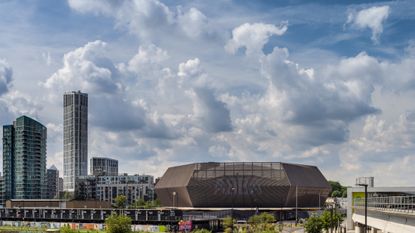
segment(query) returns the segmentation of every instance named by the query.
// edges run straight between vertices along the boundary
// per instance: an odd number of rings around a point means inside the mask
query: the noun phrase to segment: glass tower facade
[[[64,153],[64,190],[66,191],[75,192],[75,186],[76,178],[80,176],[86,176],[88,168],[88,94],[79,92],[72,91],[64,94]]]
[[[27,116],[23,116],[16,119],[13,125],[9,125],[3,126],[3,162],[4,184],[5,199],[37,199],[46,197],[46,150],[47,130],[45,126]]]

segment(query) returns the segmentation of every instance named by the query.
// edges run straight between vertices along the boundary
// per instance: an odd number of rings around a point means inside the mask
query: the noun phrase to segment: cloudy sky
[[[89,156],[107,156],[120,160],[120,172],[161,175],[168,166],[201,161],[279,161],[317,165],[328,179],[335,180],[351,185],[357,176],[374,176],[377,185],[414,185],[415,137],[415,7],[412,0],[392,1],[355,0],[351,1],[318,0],[312,2],[299,0],[283,1],[217,0],[213,1],[135,0],[68,0],[4,1],[0,5],[0,124],[9,124],[18,116],[25,114],[38,120],[48,128],[48,166],[54,164],[62,171],[63,143],[62,123],[63,119],[62,95],[65,91],[80,90],[89,94]]]

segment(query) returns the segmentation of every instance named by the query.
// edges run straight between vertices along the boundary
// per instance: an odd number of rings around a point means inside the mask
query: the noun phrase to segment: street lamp
[[[172,202],[174,208],[175,206],[175,202],[177,193],[175,191],[172,193],[173,197]],[[177,204],[177,203],[176,202],[176,204]]]
[[[366,233],[368,228],[367,225],[367,205],[368,195],[367,190],[368,184],[364,183],[358,183],[355,185],[362,186],[363,186],[365,191],[365,210],[364,208],[365,212],[365,221],[364,232]]]
[[[233,215],[234,201],[235,197],[234,193],[235,191],[235,187],[232,187],[231,190],[232,203],[231,216],[233,219]]]

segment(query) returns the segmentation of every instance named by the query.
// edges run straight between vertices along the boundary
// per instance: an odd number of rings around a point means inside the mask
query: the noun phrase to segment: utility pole
[[[296,200],[295,198],[296,205],[295,212],[295,226],[297,226],[298,218],[298,187],[296,184],[295,196]]]

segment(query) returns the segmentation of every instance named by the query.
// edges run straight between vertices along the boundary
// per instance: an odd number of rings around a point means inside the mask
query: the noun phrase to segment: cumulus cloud
[[[358,29],[364,29],[368,28],[372,30],[372,34],[371,38],[374,43],[379,43],[379,38],[383,31],[383,24],[389,16],[390,12],[390,7],[386,5],[387,6],[376,6],[361,10],[357,12],[350,12],[348,15],[347,23],[352,25]]]
[[[324,77],[324,75],[312,69],[305,69],[300,67],[300,65],[289,60],[289,55],[287,49],[274,48],[273,52],[261,58],[262,73],[270,82],[274,88],[269,88],[267,92],[277,92],[275,93],[268,93],[262,101],[265,107],[273,109],[281,120],[297,125],[303,125],[305,131],[299,134],[297,138],[302,138],[307,142],[313,145],[318,145],[328,143],[345,142],[348,138],[348,124],[353,121],[363,116],[380,112],[377,108],[373,107],[371,103],[371,96],[374,89],[371,82],[367,82],[359,76],[350,76],[344,80],[340,78],[342,70],[351,63],[356,64],[355,70],[357,73],[360,67],[366,65],[351,60],[355,59],[360,61],[362,54],[350,59],[349,62],[342,62],[335,66],[337,72],[331,72],[329,77]],[[277,104],[274,99],[267,98],[269,95],[274,96],[282,96]]]
[[[200,69],[200,60],[197,58],[193,59],[191,59],[183,63],[180,63],[179,66],[178,76],[181,77],[185,77],[196,76],[200,75],[201,70]]]
[[[137,72],[143,67],[150,64],[155,64],[168,57],[166,52],[153,45],[140,47],[137,54],[131,59],[127,65],[123,64],[119,66],[114,64],[106,52],[106,43],[101,41],[94,41],[65,54],[63,61],[63,67],[49,77],[42,85],[51,91],[53,98],[61,96],[64,91],[73,90],[79,90],[89,93],[89,107],[92,126],[113,132],[130,131],[136,131],[137,135],[145,137],[154,137],[167,138],[174,137],[175,134],[171,133],[167,125],[161,117],[155,117],[151,109],[145,107],[140,101],[136,101],[136,96],[120,90],[126,90],[129,82],[125,72],[127,70],[133,73]]]
[[[233,29],[232,33],[232,37],[225,46],[225,50],[231,54],[235,54],[239,48],[246,48],[246,54],[249,55],[260,53],[265,44],[268,42],[270,37],[274,35],[279,36],[283,35],[288,29],[287,23],[283,23],[278,26],[272,24],[256,23],[251,24],[249,23],[245,23]]]
[[[195,116],[198,121],[200,121],[204,129],[205,129],[209,132],[215,132],[232,131],[232,126],[231,121],[230,112],[226,106],[226,104],[216,98],[210,89],[202,88],[197,88],[193,91],[195,92],[193,110]]]
[[[165,31],[172,33],[176,33],[176,29],[180,29],[186,35],[191,38],[195,38],[207,31],[208,23],[207,17],[196,8],[191,8],[187,11],[184,11],[182,7],[178,7],[177,12],[171,10],[168,6],[157,0],[139,0],[115,1],[110,0],[96,1],[68,0],[70,8],[83,13],[88,13],[101,14],[112,17],[116,20],[116,27],[127,28],[131,33],[139,35],[143,38],[148,39],[155,33]]]
[[[0,59],[0,96],[8,92],[10,87],[11,87],[13,72],[12,68],[9,65],[5,60]]]
[[[381,177],[380,183],[386,183],[404,174],[408,175],[413,173],[413,169],[410,169],[408,162],[412,162],[413,152],[415,148],[415,116],[414,111],[408,111],[401,114],[391,122],[387,122],[378,116],[368,116],[365,120],[362,128],[357,137],[354,138],[344,145],[340,151],[341,166],[347,174],[351,172],[363,175]],[[407,181],[403,180],[399,183],[407,185]]]
[[[204,33],[208,33],[208,19],[202,12],[197,9],[192,7],[187,11],[183,11],[182,8],[178,8],[178,23],[186,35],[192,38],[196,38],[200,36]]]
[[[116,92],[122,88],[121,84],[117,79],[117,70],[113,64],[105,55],[106,43],[98,40],[96,41],[87,43],[86,45],[64,55],[63,62],[64,66],[46,80],[43,84],[47,89],[59,88],[59,90],[72,90],[81,89],[87,92],[106,93],[111,93]]]

